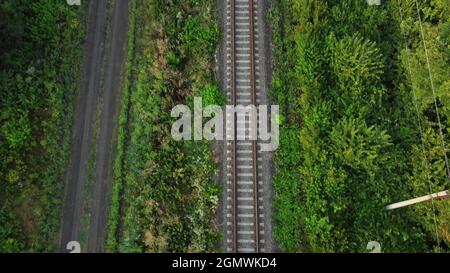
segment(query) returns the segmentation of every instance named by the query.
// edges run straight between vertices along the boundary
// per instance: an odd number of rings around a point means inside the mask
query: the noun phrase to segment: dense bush
[[[0,3],[0,102],[0,237],[1,251],[15,252],[20,251],[49,251],[54,249],[57,239],[66,168],[70,147],[74,97],[76,95],[81,55],[81,41],[84,34],[83,8],[68,6],[65,1],[53,0],[5,0]]]
[[[437,127],[433,101],[414,1],[390,1],[378,7],[371,7],[359,0],[327,1],[277,0],[270,16],[274,30],[276,72],[272,90],[275,101],[280,104],[285,120],[281,129],[281,144],[276,156],[275,198],[275,235],[282,249],[289,251],[335,252],[365,252],[368,241],[379,241],[386,252],[432,251],[439,243],[435,235],[434,214],[438,220],[438,234],[444,248],[450,244],[448,233],[448,201],[426,203],[401,210],[388,212],[383,208],[390,203],[442,190],[449,186]],[[449,72],[448,40],[439,38],[433,45],[429,42],[431,60],[442,115],[448,116],[447,100]],[[449,16],[448,1],[431,1],[422,4],[421,10],[428,41],[444,36]],[[418,94],[420,123],[426,129],[423,136],[418,126],[413,91]],[[403,44],[403,32],[407,35],[408,45]],[[422,136],[425,143],[425,161],[421,142]],[[404,14],[404,23],[400,19],[400,8]],[[412,57],[409,66],[406,56]]]

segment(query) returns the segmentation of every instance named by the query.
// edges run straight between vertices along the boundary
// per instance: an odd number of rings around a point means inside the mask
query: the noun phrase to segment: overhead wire
[[[428,167],[428,157],[426,151],[424,136],[424,131],[419,108],[418,98],[414,87],[411,87],[412,91],[415,111],[417,116],[418,125],[420,134],[424,165]],[[440,240],[438,232],[438,228],[436,212],[436,208],[434,199],[432,199],[431,202],[432,203],[433,219],[435,231],[435,234],[438,246],[440,249]],[[404,40],[407,57],[408,74],[412,79],[411,59],[410,52],[408,46],[406,34],[402,32]],[[428,170],[426,170],[430,196],[433,192],[433,189],[431,181],[431,176]],[[401,22],[402,23],[404,22],[404,18],[401,4],[401,0],[399,0],[398,3]],[[433,81],[431,76],[432,90],[434,90],[434,85]],[[437,108],[438,119],[440,122],[440,115]],[[447,169],[448,167],[448,160],[446,154],[445,154],[447,162]],[[431,75],[431,67],[428,66],[430,74]],[[418,7],[417,0],[416,0],[416,6]],[[434,91],[433,92],[435,99],[436,97]],[[429,65],[429,58],[427,58],[428,63]],[[435,105],[437,105],[436,99],[435,100]],[[425,49],[426,47],[426,43],[424,43]],[[448,172],[449,176],[450,178],[450,172]],[[421,17],[420,19],[420,25],[421,23]],[[420,12],[419,15],[420,18]],[[421,37],[424,38],[424,36]]]
[[[442,142],[441,144],[443,149],[447,174],[449,180],[450,182],[450,168],[449,161],[447,153],[447,148],[445,139],[443,131],[441,116],[439,111],[439,107],[434,83],[429,54],[427,44],[425,38],[422,21],[422,18],[420,14],[420,10],[419,5],[417,0],[415,0],[417,12],[418,16],[421,35],[427,63],[428,73],[429,71],[430,84],[433,95],[433,98],[435,106],[436,114],[439,126],[439,131]]]

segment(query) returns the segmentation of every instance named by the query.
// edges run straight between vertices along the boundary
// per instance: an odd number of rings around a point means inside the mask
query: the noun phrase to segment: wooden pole
[[[392,204],[387,206],[386,209],[389,210],[393,210],[404,207],[424,202],[436,199],[445,199],[450,198],[450,191],[446,190],[441,192],[432,194],[401,202]]]

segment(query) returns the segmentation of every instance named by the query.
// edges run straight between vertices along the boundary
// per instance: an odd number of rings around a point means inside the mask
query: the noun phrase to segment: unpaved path
[[[129,16],[129,0],[117,0],[113,15],[113,21],[111,44],[108,60],[104,86],[103,104],[100,135],[98,142],[95,172],[95,182],[93,191],[92,208],[88,241],[88,252],[103,252],[106,232],[108,200],[109,187],[112,176],[112,162],[113,140],[115,135],[118,115],[119,102],[121,89],[123,65],[125,61],[125,51],[127,39]]]
[[[72,153],[67,178],[60,239],[60,252],[67,252],[66,247],[69,241],[81,241],[80,232],[86,180],[88,175],[88,161],[91,147],[97,147],[92,197],[90,201],[92,210],[89,223],[88,245],[81,248],[92,252],[99,252],[103,251],[105,237],[108,185],[110,180],[112,151],[115,128],[117,122],[118,104],[121,88],[122,69],[124,61],[128,23],[129,10],[128,6],[129,0],[114,0],[114,11],[111,20],[107,20],[108,6],[108,0],[97,0],[91,2],[89,12],[87,35],[85,43],[83,67],[77,104],[73,132]],[[98,141],[95,146],[93,136],[95,115],[99,94],[102,94],[100,133]],[[106,34],[107,24],[111,24],[112,33],[110,41],[106,41]],[[106,62],[103,62],[103,56],[107,57]],[[107,52],[103,52],[103,48],[108,48]],[[101,82],[104,78],[103,89]],[[109,46],[104,45],[111,42]]]

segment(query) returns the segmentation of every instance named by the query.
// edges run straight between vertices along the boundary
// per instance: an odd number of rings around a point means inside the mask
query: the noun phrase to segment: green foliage
[[[359,87],[373,83],[380,79],[384,66],[382,62],[380,51],[376,44],[368,40],[364,40],[358,33],[352,36],[345,36],[344,38],[337,42],[335,37],[331,34],[330,39],[330,46],[332,53],[331,66],[339,84],[339,88],[343,88],[357,89],[354,91],[360,91],[358,87]],[[359,94],[351,94],[356,96]]]
[[[409,252],[434,251],[438,240],[449,246],[447,202],[436,202],[391,212],[383,208],[388,204],[448,188],[442,147],[440,147],[428,72],[420,35],[414,1],[391,1],[379,7],[370,7],[363,1],[352,0],[334,1],[276,0],[270,16],[274,30],[275,56],[276,69],[272,89],[274,99],[281,107],[285,121],[280,131],[281,145],[276,155],[275,198],[275,236],[283,250],[309,252],[365,252],[368,241],[380,241],[384,252]],[[424,26],[428,41],[432,68],[443,120],[447,121],[448,109],[447,105],[449,70],[444,68],[449,66],[448,44],[445,33],[449,14],[448,8],[438,0],[423,4]],[[415,111],[413,89],[418,96],[421,125],[426,128],[425,135],[421,136]],[[403,10],[405,23],[400,24],[399,3]],[[408,36],[408,51],[404,50],[403,33]],[[436,237],[435,216],[437,220],[439,239]],[[425,142],[425,154],[421,144],[422,136]]]
[[[221,92],[217,86],[218,85],[208,85],[202,89],[200,93],[201,96],[203,101],[204,106],[216,105],[223,106],[226,104],[227,99],[223,92]]]
[[[0,224],[1,222],[0,231],[0,253],[13,253],[21,251],[23,248],[23,243],[21,242],[22,236],[22,231],[20,226],[14,217],[11,213],[4,210],[0,210]]]
[[[212,181],[217,172],[210,143],[200,142],[176,142],[171,135],[171,127],[174,120],[170,115],[172,108],[179,104],[188,104],[195,96],[202,96],[206,104],[222,102],[223,98],[215,83],[212,71],[212,62],[218,38],[218,29],[211,12],[213,3],[209,0],[193,1],[177,1],[141,0],[135,2],[132,28],[129,41],[129,50],[135,52],[128,54],[126,91],[122,100],[121,120],[119,131],[118,153],[115,163],[114,193],[112,198],[108,237],[108,250],[124,252],[208,252],[215,251],[219,236],[215,223],[215,213],[221,189]]]
[[[383,150],[392,145],[391,139],[387,132],[379,130],[374,126],[368,127],[364,121],[355,119],[345,119],[338,122],[330,134],[331,146],[331,151],[336,155],[336,159],[340,161],[342,164],[354,168],[360,168],[368,170],[372,169],[377,165],[385,163],[386,159],[382,152]]]
[[[197,16],[188,17],[184,23],[181,41],[182,45],[181,50],[186,52],[193,51],[193,54],[199,54],[205,52],[212,52],[215,50],[218,39],[218,26],[217,24],[206,21],[202,17],[197,15]]]
[[[0,224],[0,251],[28,252],[41,251],[53,251],[57,243],[57,234],[59,226],[66,169],[70,147],[74,102],[77,90],[79,70],[82,51],[81,41],[84,34],[84,7],[69,7],[64,1],[54,0],[39,0],[30,2],[25,0],[5,0],[0,3],[0,32],[2,38],[0,42],[0,160],[0,209],[2,213]]]

